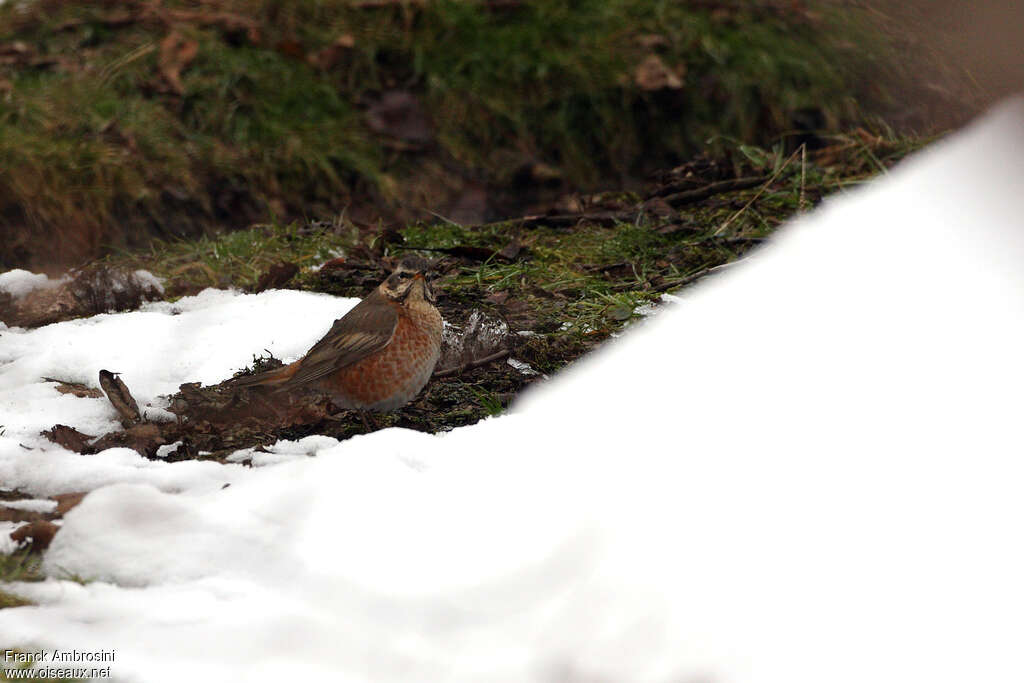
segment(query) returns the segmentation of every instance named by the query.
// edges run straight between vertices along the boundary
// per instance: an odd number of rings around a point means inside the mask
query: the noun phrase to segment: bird
[[[443,319],[435,305],[436,295],[424,274],[432,264],[424,258],[408,256],[400,261],[392,273],[375,289],[340,319],[336,320],[330,330],[299,360],[274,370],[232,379],[229,383],[239,387],[268,387],[274,392],[313,388],[327,394],[336,407],[350,410],[384,412],[396,410],[415,398],[430,379],[440,355]]]

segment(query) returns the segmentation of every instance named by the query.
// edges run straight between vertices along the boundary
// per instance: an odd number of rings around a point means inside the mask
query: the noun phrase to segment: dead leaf
[[[0,504],[0,522],[30,523],[37,521],[44,520],[46,516],[42,513],[35,511],[9,507]]]
[[[20,545],[27,543],[31,551],[36,552],[43,550],[49,546],[56,533],[59,531],[59,526],[51,522],[43,520],[37,520],[16,529],[10,534],[10,538]]]
[[[498,256],[509,261],[515,260],[519,256],[523,249],[523,245],[518,236],[515,236],[509,243],[498,252]]]
[[[642,206],[644,212],[655,217],[663,219],[669,218],[677,214],[674,208],[666,201],[659,197],[655,197],[644,202]]]
[[[180,78],[182,70],[192,62],[198,53],[199,44],[196,40],[184,37],[177,30],[172,30],[160,43],[159,69],[161,74],[172,92],[178,95],[184,94],[184,89]]]
[[[98,452],[109,448],[126,447],[134,450],[145,457],[154,457],[158,448],[168,442],[162,433],[158,424],[150,423],[141,423],[128,426],[124,431],[110,433],[103,436],[92,445],[93,449]]]
[[[433,127],[415,95],[405,90],[392,90],[382,94],[380,98],[368,108],[366,115],[368,126],[375,132],[400,140],[418,145],[429,143],[434,139]]]
[[[508,299],[510,295],[509,290],[503,290],[501,291],[492,293],[485,298],[487,302],[498,305],[504,304]]]
[[[659,56],[650,53],[637,67],[634,74],[634,81],[639,88],[646,91],[655,91],[667,89],[679,90],[683,85],[680,75],[668,68]]]
[[[122,425],[126,427],[131,424],[141,421],[141,417],[138,405],[125,384],[116,374],[106,370],[100,370],[99,375],[100,384],[114,408],[121,416]]]
[[[346,61],[350,55],[355,46],[355,38],[350,33],[346,33],[339,36],[330,46],[326,47],[307,58],[311,65],[327,70],[333,69]]]
[[[51,430],[41,432],[41,434],[49,439],[53,442],[71,451],[78,453],[83,453],[90,449],[90,443],[95,437],[83,433],[69,426],[60,424],[56,424]]]
[[[65,394],[70,394],[82,398],[103,398],[104,394],[100,389],[89,387],[80,383],[73,383],[47,377],[42,377],[44,381],[57,383],[55,389],[59,392]]]
[[[79,504],[88,492],[71,492],[52,496],[52,499],[56,500],[58,504],[53,514],[59,517],[63,517],[66,513]]]
[[[293,278],[299,271],[299,267],[294,263],[282,261],[268,268],[259,278],[254,290],[255,293],[259,293],[269,289],[277,289],[281,287]]]

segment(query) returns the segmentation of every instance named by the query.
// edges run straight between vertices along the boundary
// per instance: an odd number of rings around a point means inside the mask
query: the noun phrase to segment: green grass
[[[356,241],[352,235],[331,225],[314,225],[300,226],[296,223],[284,225],[274,223],[195,239],[155,240],[144,250],[120,250],[106,259],[110,262],[124,267],[149,269],[156,275],[172,282],[172,296],[206,287],[252,287],[267,268],[282,261],[293,262],[301,268],[308,269],[336,257]]]
[[[0,265],[44,259],[72,261],[116,248],[144,246],[150,238],[195,237],[216,228],[240,228],[255,222],[329,217],[354,204],[368,204],[385,214],[411,207],[440,208],[449,190],[472,177],[506,188],[523,164],[538,161],[551,165],[573,187],[609,186],[688,157],[711,141],[713,153],[731,147],[730,139],[765,145],[788,133],[795,111],[820,108],[829,130],[861,118],[862,75],[885,50],[860,11],[749,2],[711,11],[674,1],[532,0],[510,9],[487,9],[482,3],[440,0],[423,5],[360,9],[343,0],[313,1],[221,0],[214,9],[254,19],[258,42],[198,19],[177,21],[175,30],[198,45],[197,57],[181,72],[183,95],[170,94],[161,74],[161,44],[170,28],[155,20],[109,24],[130,7],[81,2],[0,5],[0,43],[23,41],[37,58],[56,60],[56,66],[10,65],[0,69],[11,90],[0,102],[0,223],[13,237],[0,246]],[[362,110],[380,91],[403,88],[415,94],[434,123],[438,143],[418,152],[403,151],[369,129]],[[635,67],[652,52],[683,76],[680,90],[645,92],[634,80]],[[333,64],[317,64],[317,56],[341,36],[350,36],[353,45]],[[164,7],[210,15],[210,4],[171,0]]]
[[[42,556],[38,553],[31,553],[26,550],[21,550],[8,554],[0,554],[0,585],[12,582],[39,581],[44,578],[41,569]],[[32,604],[31,602],[15,594],[0,588],[0,609],[12,607],[18,607]]]

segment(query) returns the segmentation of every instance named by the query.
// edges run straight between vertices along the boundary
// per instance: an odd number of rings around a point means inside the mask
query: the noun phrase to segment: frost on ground
[[[0,611],[0,634],[13,645],[118,650],[113,672],[124,680],[169,681],[187,676],[207,680],[300,680],[303,676],[360,681],[770,681],[803,682],[1020,681],[1024,559],[1018,540],[1023,508],[1019,429],[1024,339],[1024,201],[1017,185],[1024,172],[1024,102],[1015,100],[972,129],[917,156],[884,178],[794,223],[754,258],[685,293],[669,310],[533,392],[512,413],[438,436],[393,428],[350,439],[281,443],[262,466],[148,462],[123,450],[82,457],[62,451],[34,434],[58,415],[76,428],[113,428],[114,414],[103,402],[60,395],[37,379],[43,375],[86,381],[103,365],[122,371],[141,400],[152,402],[185,379],[221,380],[262,349],[238,347],[271,329],[274,354],[288,360],[305,350],[350,303],[291,291],[251,296],[212,291],[180,303],[0,336],[0,398],[8,433],[0,441],[0,479],[40,496],[72,487],[94,491],[68,514],[44,561],[52,580],[8,587],[39,605]],[[82,585],[57,578],[67,573],[93,580]]]

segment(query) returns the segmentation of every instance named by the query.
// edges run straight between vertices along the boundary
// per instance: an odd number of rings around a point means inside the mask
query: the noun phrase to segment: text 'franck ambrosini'
[[[64,650],[60,649],[46,650],[25,651],[6,649],[3,654],[3,662],[8,663],[58,663],[81,662],[111,662],[115,660],[115,650]]]

